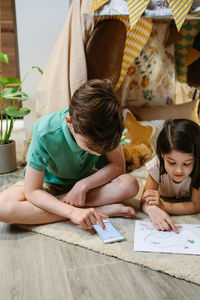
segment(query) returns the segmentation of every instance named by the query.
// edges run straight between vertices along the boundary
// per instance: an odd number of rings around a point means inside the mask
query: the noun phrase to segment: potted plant
[[[21,118],[30,113],[30,109],[25,107],[18,108],[14,103],[28,100],[28,96],[25,92],[21,91],[21,87],[24,81],[27,76],[33,69],[37,69],[42,74],[42,70],[38,67],[33,67],[24,77],[22,81],[18,78],[8,78],[2,75],[2,69],[1,67],[2,63],[9,63],[7,54],[0,52],[0,174],[14,171],[17,167],[16,158],[16,148],[15,141],[10,139],[13,128],[14,122],[16,119]],[[10,101],[11,105],[3,109],[3,100]]]

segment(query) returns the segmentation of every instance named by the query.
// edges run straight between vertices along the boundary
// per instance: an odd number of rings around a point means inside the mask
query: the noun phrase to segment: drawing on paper
[[[179,234],[177,234],[172,231],[157,231],[154,227],[150,222],[135,221],[135,229],[134,246],[134,250],[137,251],[161,252],[172,253],[195,254],[200,254],[200,225],[190,224],[181,224],[177,226],[179,230]]]

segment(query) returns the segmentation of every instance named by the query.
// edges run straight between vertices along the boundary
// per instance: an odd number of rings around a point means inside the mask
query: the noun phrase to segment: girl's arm
[[[149,174],[146,181],[144,189],[144,191],[151,189],[149,190],[158,190],[159,186],[159,184],[154,180],[150,174]]]
[[[168,202],[161,202],[161,206],[160,207],[166,212],[171,215],[180,215],[195,214],[200,212],[200,188],[198,189],[192,188],[192,192],[191,201],[183,202],[170,203]]]
[[[141,210],[147,214],[150,218],[153,224],[157,230],[161,230],[163,231],[172,229],[175,233],[178,233],[178,230],[173,221],[170,217],[164,210],[160,208],[158,204],[157,205],[149,205],[148,202],[152,204],[152,202],[156,203],[156,202],[160,203],[160,198],[158,193],[158,189],[159,185],[151,176],[152,175],[148,175],[141,201]]]
[[[159,184],[152,178],[150,174],[149,174],[146,181],[145,185],[144,190],[141,201],[141,209],[144,211],[146,205],[155,205],[159,206],[160,202],[160,198],[158,192]]]

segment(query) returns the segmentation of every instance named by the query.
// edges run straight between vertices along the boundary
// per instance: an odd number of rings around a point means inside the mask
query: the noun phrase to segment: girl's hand
[[[158,190],[150,190],[150,189],[145,191],[142,197],[142,201],[143,200],[149,205],[155,205],[159,207],[161,207],[161,203],[160,196],[158,192]]]
[[[178,233],[178,230],[173,221],[167,213],[158,207],[156,206],[152,206],[148,208],[148,214],[152,222],[152,223],[157,230],[165,231],[169,231],[172,230],[176,233]]]
[[[91,226],[95,224],[98,222],[103,230],[105,230],[105,225],[102,219],[105,218],[109,217],[101,213],[99,213],[93,208],[79,208],[71,206],[72,210],[71,213],[70,218],[72,222],[79,225],[84,229],[89,229],[93,227]]]

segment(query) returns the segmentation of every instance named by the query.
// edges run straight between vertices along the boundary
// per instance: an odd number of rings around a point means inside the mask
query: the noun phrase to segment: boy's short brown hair
[[[79,134],[88,138],[89,141],[87,145],[88,148],[101,154],[104,154],[113,150],[118,146],[124,127],[124,123],[122,111],[122,108],[117,96],[113,90],[111,81],[107,79],[102,80],[94,79],[83,84],[80,88],[76,90],[72,98],[69,108],[69,112],[75,133]]]

